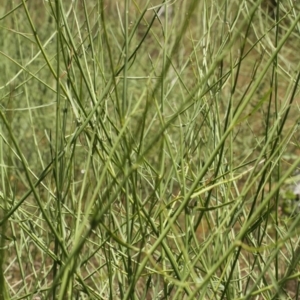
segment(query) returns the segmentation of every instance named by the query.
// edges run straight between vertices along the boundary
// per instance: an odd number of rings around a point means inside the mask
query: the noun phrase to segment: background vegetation
[[[0,299],[299,299],[299,228],[297,174],[299,162],[298,103],[300,13],[295,1],[203,0],[160,1],[136,0],[13,1],[3,0],[0,9],[0,166],[1,170],[0,199]]]

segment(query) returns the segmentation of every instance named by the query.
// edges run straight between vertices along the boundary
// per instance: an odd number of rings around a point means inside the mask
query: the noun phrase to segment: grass
[[[0,87],[0,165],[1,169],[0,204],[1,246],[0,299],[299,299],[299,215],[291,213],[294,205],[293,190],[288,184],[297,184],[297,176],[292,175],[299,166],[298,119],[298,84],[300,77],[297,55],[299,44],[299,9],[293,1],[284,0],[272,9],[263,1],[137,1],[55,1],[43,2],[22,0],[18,3],[7,1],[0,11],[1,70]],[[285,209],[287,202],[292,209]]]

